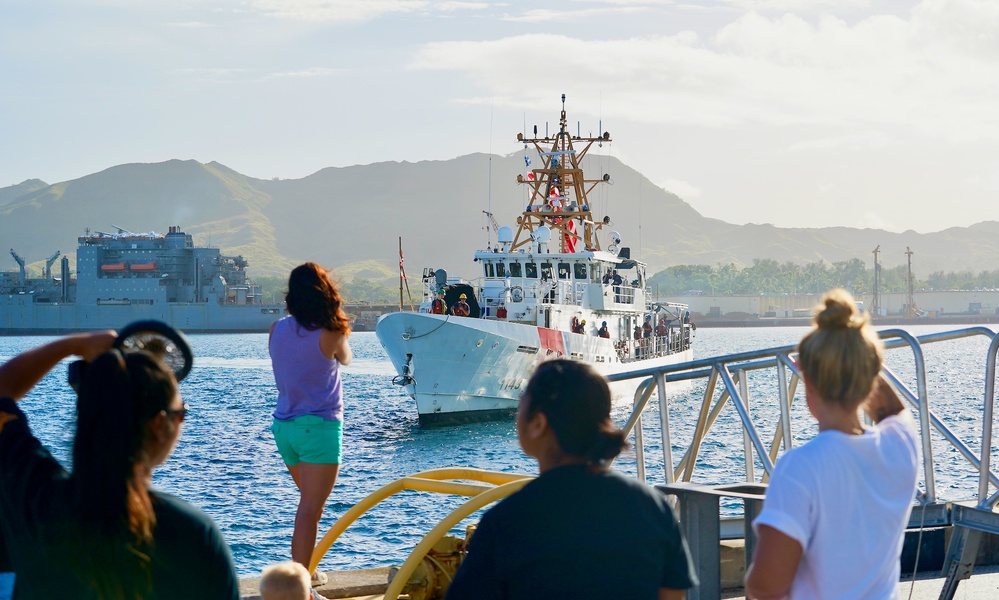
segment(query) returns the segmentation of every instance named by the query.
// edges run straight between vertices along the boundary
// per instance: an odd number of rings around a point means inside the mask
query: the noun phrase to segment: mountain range
[[[473,154],[442,161],[394,162],[327,168],[300,179],[259,179],[244,175],[218,163],[177,160],[148,164],[124,164],[70,181],[51,184],[35,179],[0,189],[0,238],[37,270],[56,250],[75,258],[76,238],[90,231],[164,232],[173,224],[194,235],[196,243],[221,247],[223,254],[242,254],[249,262],[251,276],[285,276],[295,264],[310,260],[335,269],[339,277],[382,280],[397,277],[401,236],[407,274],[415,283],[425,268],[445,268],[458,276],[477,277],[471,254],[497,238],[484,211],[492,212],[499,224],[514,227],[527,202],[528,186],[517,186],[516,175],[526,173],[524,156]],[[992,221],[930,233],[903,232],[843,227],[815,228],[781,228],[768,224],[733,224],[701,215],[693,207],[613,157],[589,155],[582,163],[589,180],[609,175],[608,184],[597,186],[588,197],[596,221],[607,215],[633,256],[649,264],[650,274],[676,264],[751,264],[755,258],[800,263],[860,259],[871,266],[873,249],[879,245],[884,267],[906,263],[906,248],[912,249],[913,272],[922,278],[935,271],[992,270],[999,268],[999,222]],[[0,268],[17,268],[11,257]]]

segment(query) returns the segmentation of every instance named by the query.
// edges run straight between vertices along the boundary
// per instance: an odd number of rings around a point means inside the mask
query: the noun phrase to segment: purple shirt
[[[342,387],[338,360],[325,357],[320,347],[320,337],[322,329],[308,330],[298,324],[294,317],[288,315],[277,322],[270,337],[269,348],[278,394],[277,406],[272,416],[279,420],[291,420],[301,416],[312,415],[328,420],[343,420]]]

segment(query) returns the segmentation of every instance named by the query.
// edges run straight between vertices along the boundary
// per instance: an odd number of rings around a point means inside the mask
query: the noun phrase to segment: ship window
[[[484,262],[485,275],[488,279],[494,277],[494,267],[492,262]]]
[[[575,279],[580,280],[587,280],[587,264],[579,262],[574,264],[574,275]]]
[[[509,265],[509,273],[511,277],[523,277],[522,271],[522,267],[521,263],[517,262],[511,262]]]
[[[541,273],[542,279],[550,280],[554,279],[553,272],[553,268],[551,263],[546,262],[541,264]]]
[[[496,262],[496,275],[498,278],[502,278],[506,277],[506,267],[505,263],[501,262]]]
[[[525,264],[526,278],[537,279],[538,277],[538,270],[537,263],[533,262],[528,262]]]
[[[558,265],[558,278],[561,280],[566,280],[570,279],[570,275],[571,271],[570,268],[570,264],[566,262],[559,262]]]

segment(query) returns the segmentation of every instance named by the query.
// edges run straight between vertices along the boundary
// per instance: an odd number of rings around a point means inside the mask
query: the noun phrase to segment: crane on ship
[[[490,226],[492,227],[492,231],[498,232],[499,228],[499,225],[492,212],[487,211],[483,210],[482,213],[488,217],[490,224],[486,226],[487,234],[487,240],[491,240],[490,231]]]
[[[11,248],[10,253],[19,266],[19,280],[18,284],[22,289],[26,284],[26,277],[25,260],[21,256],[17,254],[13,248]]]
[[[57,260],[61,253],[58,249],[46,262],[45,267],[45,279],[51,279],[51,268],[54,262]]]

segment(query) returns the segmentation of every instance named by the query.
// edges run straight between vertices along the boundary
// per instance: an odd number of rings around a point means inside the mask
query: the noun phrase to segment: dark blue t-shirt
[[[619,598],[637,600],[657,598],[659,588],[688,589],[697,583],[688,549],[671,508],[664,496],[645,484],[612,471],[591,472],[585,465],[568,465],[549,470],[486,513],[474,533],[466,556],[449,589],[445,600],[536,599],[571,598],[575,600]]]
[[[60,523],[65,523],[73,493],[69,475],[30,432],[27,418],[13,400],[3,397],[0,402],[0,546],[5,544],[8,563],[0,565],[15,572],[14,599],[19,600],[55,597],[81,599],[97,598],[96,593],[57,557],[72,556],[67,538],[56,533]],[[171,495],[151,490],[150,495],[156,518],[152,545],[139,549],[150,557],[150,577],[152,592],[145,600],[187,599],[239,600],[238,581],[230,551],[215,523],[200,510]],[[0,560],[6,553],[0,549]]]

